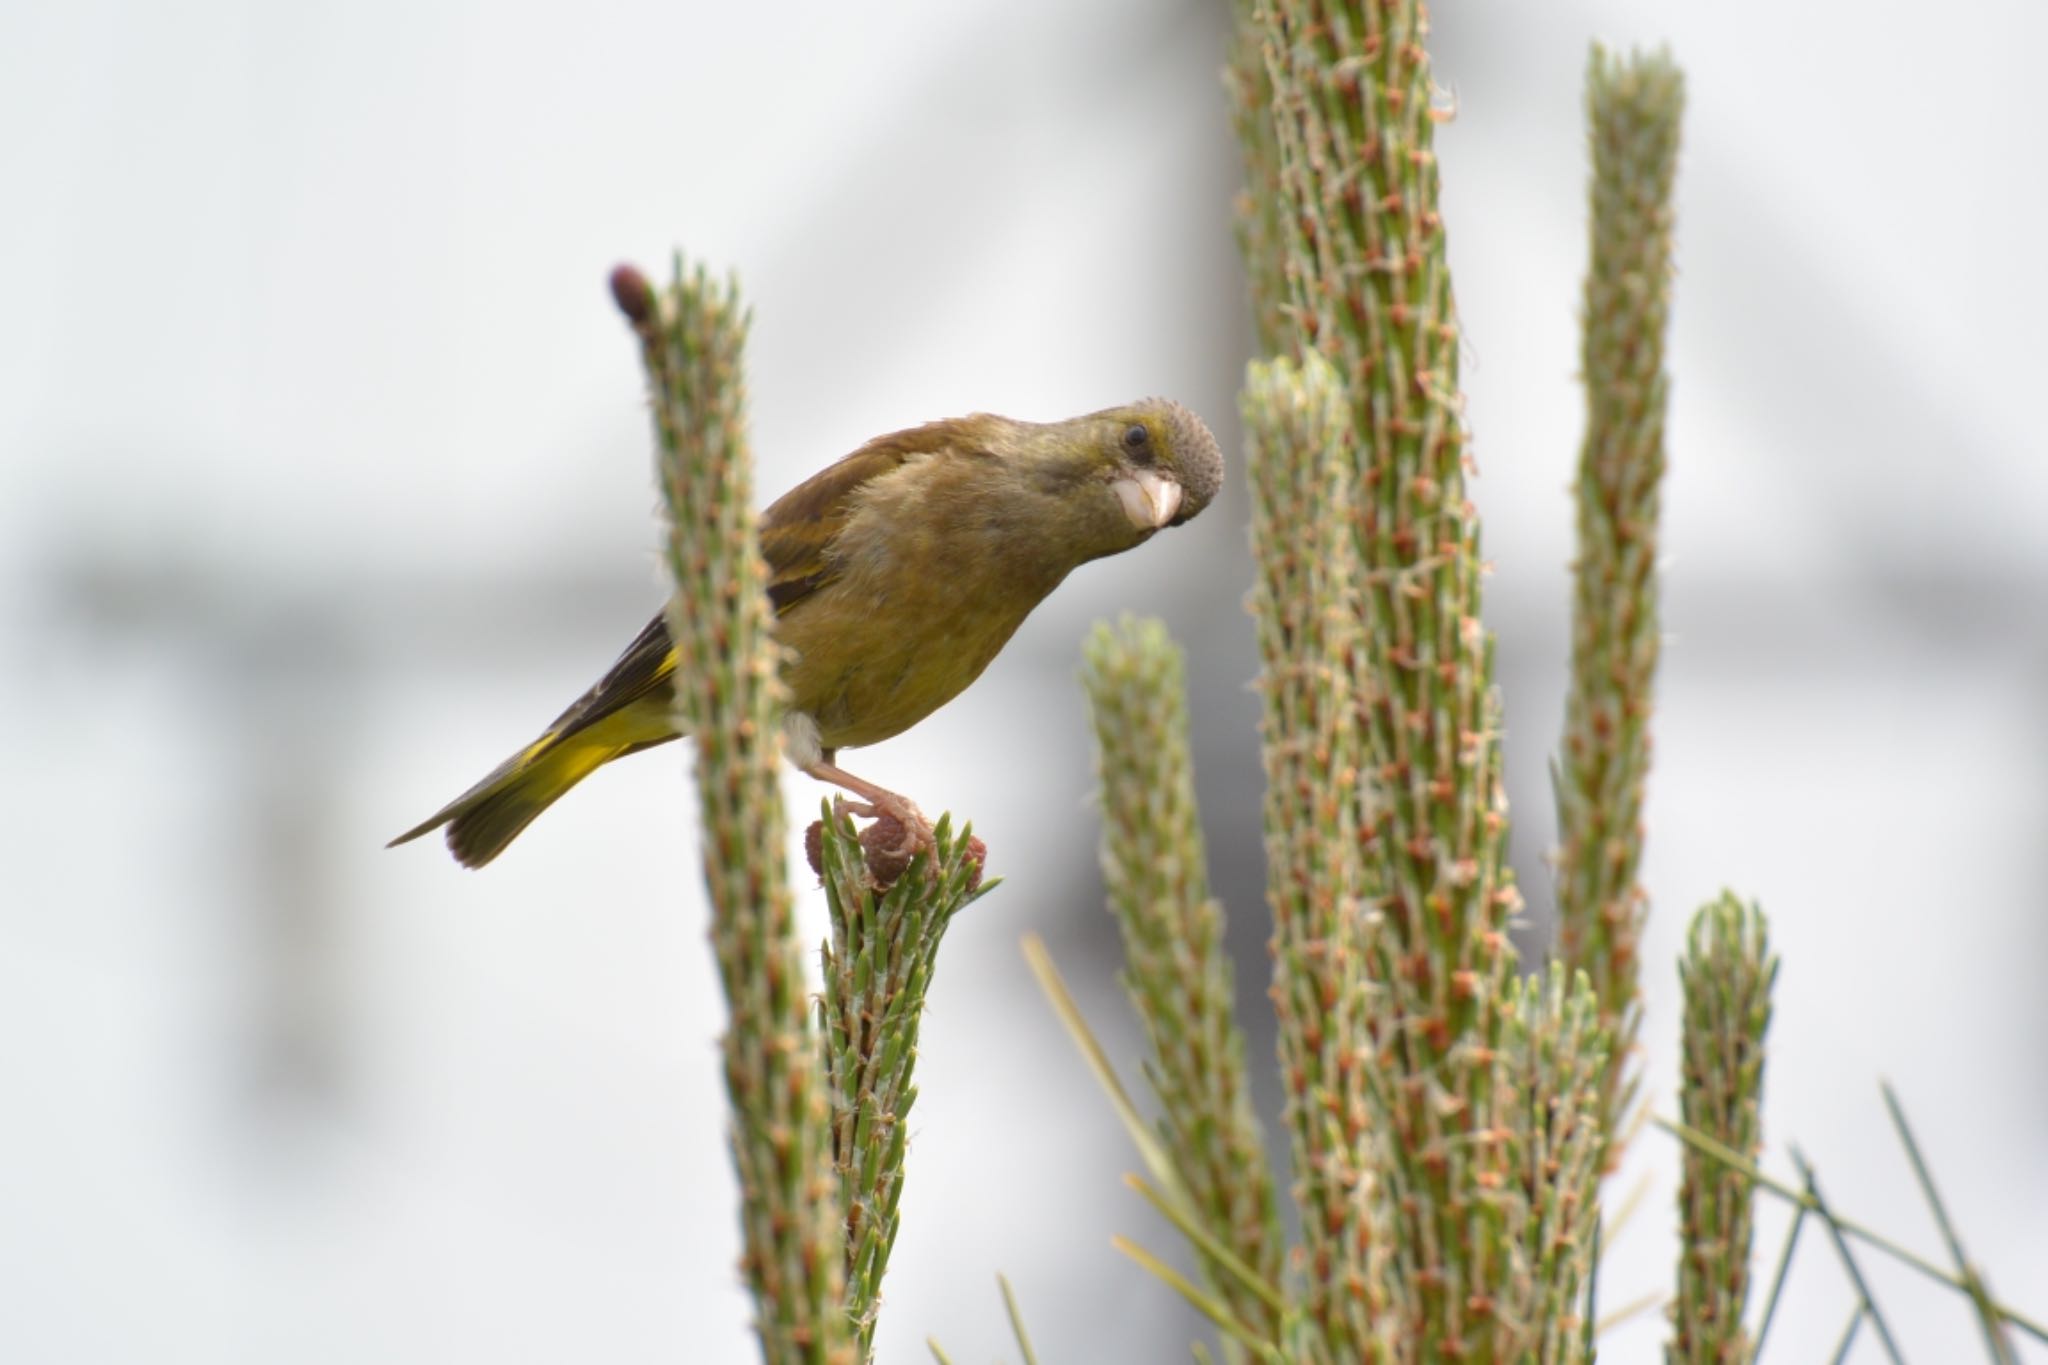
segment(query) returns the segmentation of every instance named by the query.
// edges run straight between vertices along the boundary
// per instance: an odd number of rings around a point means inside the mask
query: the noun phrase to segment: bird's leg
[[[832,763],[828,754],[804,765],[801,770],[816,779],[835,785],[861,798],[862,803],[843,803],[843,808],[857,815],[872,818],[887,816],[897,820],[904,832],[904,842],[896,852],[906,857],[935,848],[931,825],[914,803],[902,796],[849,773]]]

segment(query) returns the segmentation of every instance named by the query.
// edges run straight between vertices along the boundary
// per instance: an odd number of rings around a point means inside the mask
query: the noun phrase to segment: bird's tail
[[[551,732],[502,764],[488,776],[430,818],[391,841],[391,846],[405,843],[445,825],[447,845],[459,863],[472,868],[482,867],[501,853],[537,816],[599,766],[641,745],[612,743],[590,731],[562,735]]]

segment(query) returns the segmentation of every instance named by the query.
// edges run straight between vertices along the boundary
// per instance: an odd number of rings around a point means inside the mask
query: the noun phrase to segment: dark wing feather
[[[941,422],[876,439],[795,487],[764,511],[759,526],[759,540],[769,573],[769,596],[775,612],[780,615],[830,582],[837,573],[826,552],[851,515],[853,494],[869,481],[893,470],[915,455],[943,450],[956,443],[958,422]],[[550,741],[575,733],[670,685],[676,656],[664,613],[657,613],[601,680],[559,716],[547,732]]]
[[[657,613],[597,683],[559,716],[548,728],[545,740],[556,740],[585,728],[656,691],[667,689],[675,666],[675,654],[664,613]]]

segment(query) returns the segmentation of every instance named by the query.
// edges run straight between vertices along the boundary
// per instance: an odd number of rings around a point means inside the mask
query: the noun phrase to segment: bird
[[[1036,423],[983,413],[929,423],[875,438],[790,490],[759,515],[758,534],[787,698],[782,725],[787,756],[800,771],[860,797],[854,814],[894,817],[912,840],[930,844],[930,827],[912,801],[838,767],[839,750],[871,745],[901,734],[962,692],[986,669],[1033,609],[1079,565],[1131,549],[1201,513],[1220,488],[1225,466],[1216,438],[1195,412],[1169,399],[1153,398],[1056,422]],[[455,860],[474,869],[490,863],[538,816],[590,773],[614,759],[681,737],[672,708],[676,652],[664,613],[657,613],[603,676],[530,743],[433,815],[391,841],[393,848],[441,828]]]

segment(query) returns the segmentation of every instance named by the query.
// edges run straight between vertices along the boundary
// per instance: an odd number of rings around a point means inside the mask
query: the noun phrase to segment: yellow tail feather
[[[493,860],[527,825],[586,776],[612,759],[677,738],[666,697],[650,696],[625,705],[590,722],[578,719],[574,708],[548,732],[424,822],[391,841],[391,846],[407,842],[445,825],[447,845],[459,862],[476,869]]]
[[[544,810],[597,768],[635,746],[601,742],[584,733],[559,739],[551,733],[514,757],[426,821],[391,841],[393,847],[446,825],[446,844],[459,862],[471,868],[482,867],[493,859]]]

